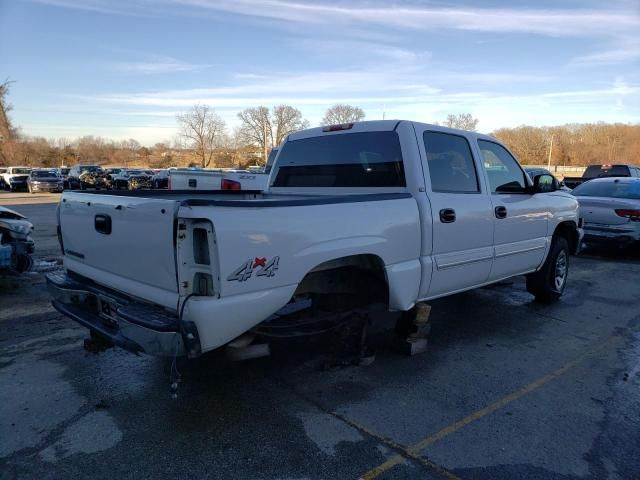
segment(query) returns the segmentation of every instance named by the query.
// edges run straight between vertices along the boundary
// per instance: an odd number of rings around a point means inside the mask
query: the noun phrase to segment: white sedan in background
[[[579,200],[581,216],[584,221],[585,243],[596,245],[613,244],[620,247],[640,247],[640,178],[628,177],[611,177],[591,180],[575,188],[571,193]]]

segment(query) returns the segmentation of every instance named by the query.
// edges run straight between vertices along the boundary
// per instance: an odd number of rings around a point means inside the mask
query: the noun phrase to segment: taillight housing
[[[221,186],[221,190],[233,190],[237,191],[241,190],[241,183],[233,180],[226,179],[222,179]]]
[[[634,221],[640,221],[640,209],[615,209],[615,212],[618,216],[627,218]]]

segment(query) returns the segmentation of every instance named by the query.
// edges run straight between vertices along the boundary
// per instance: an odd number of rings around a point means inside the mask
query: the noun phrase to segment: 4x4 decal
[[[227,281],[246,281],[251,277],[255,269],[259,268],[255,276],[262,276],[271,277],[275,275],[275,271],[278,270],[279,256],[275,256],[270,260],[264,257],[257,257],[253,259],[249,259],[227,277]]]

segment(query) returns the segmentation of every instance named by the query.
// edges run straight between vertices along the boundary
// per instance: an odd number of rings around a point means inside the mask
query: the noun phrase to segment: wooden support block
[[[396,349],[400,352],[404,354],[409,356],[413,356],[427,351],[428,343],[427,338],[419,338],[417,339],[405,339],[403,340],[399,339],[396,344]]]
[[[427,351],[427,338],[431,328],[430,318],[431,306],[425,303],[418,303],[411,311],[403,313],[396,327],[396,332],[398,335],[395,343],[396,349],[405,354],[412,356]]]

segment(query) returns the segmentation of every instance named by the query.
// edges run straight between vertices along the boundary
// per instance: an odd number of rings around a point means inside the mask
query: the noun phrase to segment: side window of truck
[[[426,131],[423,135],[432,190],[436,192],[449,193],[476,193],[480,191],[476,169],[468,141],[462,136],[440,132]]]
[[[482,140],[478,140],[478,144],[483,158],[484,167],[487,172],[490,188],[493,193],[525,193],[527,184],[524,172],[515,159],[505,148],[498,144],[490,141]]]

